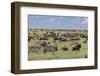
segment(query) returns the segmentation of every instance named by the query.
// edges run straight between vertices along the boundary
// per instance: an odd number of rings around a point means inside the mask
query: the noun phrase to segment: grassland
[[[70,41],[70,38],[68,38],[68,41],[63,41],[65,42],[58,41],[54,42],[52,38],[50,38],[47,40],[44,41],[47,41],[45,42],[50,42],[51,45],[56,44],[57,44],[58,50],[57,51],[53,53],[51,52],[47,52],[46,54],[41,51],[43,50],[41,50],[37,53],[32,52],[28,52],[28,60],[45,60],[60,59],[72,59],[87,58],[88,56],[88,43],[84,43],[85,38],[81,38],[80,36],[80,40],[77,42],[80,42],[82,46],[81,45],[80,51],[76,50],[77,51],[72,51],[72,45],[74,41]],[[28,47],[36,45],[38,45],[43,42],[44,40],[40,40],[39,40],[36,38],[32,39],[28,42]],[[46,31],[47,33],[47,30],[41,31],[39,29],[35,31],[37,32],[36,33],[40,36],[42,36]],[[61,34],[69,32],[74,32],[72,31],[68,31],[70,30],[64,31],[66,30],[59,30],[61,31],[57,30],[53,32],[55,32],[55,33],[59,32]],[[68,47],[68,51],[66,51],[62,50],[62,47],[64,46]],[[29,30],[30,35],[34,34],[33,33],[32,31],[34,30]],[[84,33],[87,31],[77,31],[78,33],[82,32],[80,33]],[[52,29],[51,31],[53,31]]]

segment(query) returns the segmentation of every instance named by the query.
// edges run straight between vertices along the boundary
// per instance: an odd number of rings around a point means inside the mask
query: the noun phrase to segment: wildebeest
[[[88,36],[85,32],[85,34],[80,34],[80,37],[84,38],[88,38]]]
[[[56,40],[60,40],[62,38],[60,37],[54,37],[53,39],[55,43]]]
[[[68,51],[68,47],[65,46],[61,48],[65,51]]]
[[[47,46],[49,44],[45,41],[43,41],[40,45],[43,47]]]
[[[84,43],[87,43],[87,40],[84,40]]]
[[[48,40],[48,38],[46,37],[40,37],[40,40]]]
[[[50,46],[46,45],[48,46],[43,47],[43,53],[52,52],[53,54],[56,50],[57,52],[57,47],[56,46],[48,45]]]
[[[41,50],[41,46],[37,45],[38,46],[33,46],[29,47],[29,50],[28,48],[29,52],[32,52],[37,53]]]
[[[81,45],[82,44],[78,43],[76,44],[72,47],[72,51],[77,50],[79,50],[80,52]]]
[[[57,36],[57,34],[53,32],[50,32],[49,37],[52,37],[53,38]]]
[[[62,37],[61,36],[60,41],[67,41],[66,37]]]
[[[28,41],[31,41],[29,40],[34,39],[34,37],[32,36],[28,36]]]
[[[80,40],[80,38],[74,37],[75,38],[71,38],[71,40]]]

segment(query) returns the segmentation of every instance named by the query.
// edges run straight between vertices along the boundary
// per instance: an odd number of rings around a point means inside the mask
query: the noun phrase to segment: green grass
[[[28,55],[28,60],[45,60],[60,59],[76,59],[89,57],[87,56],[88,54],[88,45],[87,47],[88,43],[83,43],[84,39],[84,37],[82,40],[82,37],[80,41],[79,41],[82,45],[81,49],[79,50],[81,51],[75,50],[77,51],[72,51],[72,44],[73,42],[72,41],[68,41],[64,42],[56,41],[56,43],[58,47],[58,51],[54,52],[55,53],[49,52],[46,53],[46,54],[41,51],[39,53],[35,53],[29,52]],[[38,45],[38,44],[42,42],[42,41],[36,39],[32,39],[28,44],[28,46]],[[68,47],[68,51],[64,51],[60,48],[64,46],[67,46]],[[49,42],[52,44],[55,44],[52,39],[51,37],[48,41]],[[39,34],[37,35],[42,35],[44,32],[45,31],[41,32],[36,32]],[[60,32],[63,33],[63,32],[64,31]]]

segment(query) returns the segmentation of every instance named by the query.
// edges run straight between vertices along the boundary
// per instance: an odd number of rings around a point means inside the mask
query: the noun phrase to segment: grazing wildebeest
[[[29,47],[29,50],[28,48],[29,52],[32,52],[37,53],[41,50],[41,46],[37,45],[39,46],[33,46]]]
[[[63,33],[65,34],[61,34],[61,36],[66,37],[67,37],[67,34]]]
[[[43,47],[47,46],[49,44],[45,41],[43,41],[40,45]]]
[[[84,38],[88,38],[88,35],[86,34],[80,34],[80,37]]]
[[[65,51],[68,51],[68,47],[65,46],[61,48]]]
[[[49,38],[49,36],[48,32],[47,32],[43,34],[44,37]]]
[[[53,37],[54,42],[57,40],[61,40],[61,37]]]
[[[53,38],[57,36],[57,34],[53,32],[52,31],[49,35],[49,37],[52,37]]]
[[[48,46],[48,45],[44,47],[43,48],[43,53],[52,52],[53,54],[56,50],[57,52],[57,47],[55,46],[50,46],[52,45]]]
[[[46,37],[40,37],[40,40],[48,40],[48,38]]]
[[[87,43],[87,40],[84,40],[84,43]]]
[[[60,37],[60,41],[67,41],[66,37]]]
[[[32,36],[28,36],[28,41],[31,41],[29,40],[34,39],[34,37]]]
[[[74,37],[75,38],[71,38],[71,40],[80,40],[80,38]]]
[[[77,50],[79,50],[80,52],[81,45],[82,44],[78,43],[76,44],[72,47],[72,51]]]

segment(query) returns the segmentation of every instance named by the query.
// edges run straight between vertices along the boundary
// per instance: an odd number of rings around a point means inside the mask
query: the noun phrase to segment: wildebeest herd
[[[87,58],[88,56],[87,57],[88,47],[88,34],[87,30],[63,30],[57,29],[53,30],[47,29],[29,29],[28,34],[28,59],[31,60],[46,60],[50,59],[48,60],[53,59],[68,59],[83,58]]]

